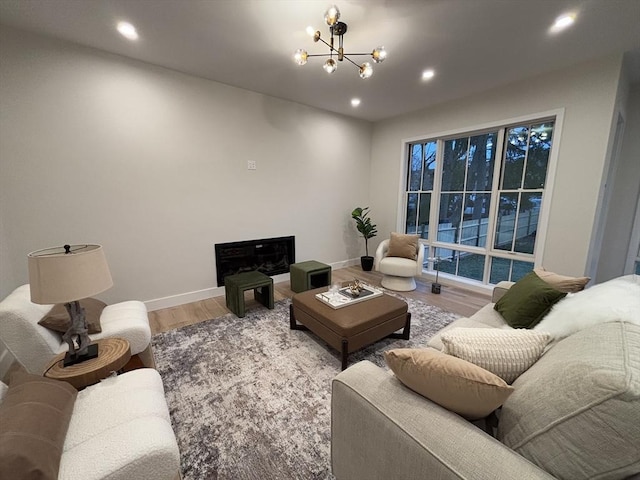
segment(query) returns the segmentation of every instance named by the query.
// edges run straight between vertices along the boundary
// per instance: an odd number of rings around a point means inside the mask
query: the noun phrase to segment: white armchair
[[[42,374],[46,367],[55,356],[68,350],[68,344],[62,340],[61,335],[38,324],[38,321],[52,309],[53,305],[42,305],[31,302],[29,284],[18,287],[0,303],[0,341],[20,364],[30,373]],[[105,307],[100,317],[102,332],[89,335],[92,340],[117,337],[128,340],[132,355],[138,355],[144,366],[153,367],[154,363],[150,345],[151,334],[146,307],[141,301],[126,301]]]
[[[418,241],[416,254],[417,256],[416,260],[400,257],[388,256],[390,240],[386,238],[378,247],[376,251],[374,266],[375,270],[383,273],[382,286],[388,289],[396,291],[411,291],[416,289],[415,277],[421,275],[424,261],[424,246]]]
[[[78,392],[62,448],[57,480],[178,480],[180,476],[180,453],[172,427],[161,378],[156,369],[142,368],[107,379]],[[39,407],[40,399],[21,405],[20,410],[23,415],[30,408]],[[10,388],[0,382],[0,407]],[[52,434],[44,430],[43,436]],[[49,450],[57,450],[52,445]]]

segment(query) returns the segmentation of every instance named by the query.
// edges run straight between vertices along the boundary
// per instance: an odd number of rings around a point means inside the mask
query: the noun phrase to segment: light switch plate
[[[247,165],[247,169],[250,170],[255,170],[257,169],[257,165],[255,160],[248,160]]]

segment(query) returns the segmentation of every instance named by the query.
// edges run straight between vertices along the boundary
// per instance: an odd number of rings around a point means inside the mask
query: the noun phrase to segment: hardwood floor
[[[225,303],[224,295],[201,301],[149,312],[149,318],[152,334],[158,333],[222,316],[230,312]],[[470,316],[490,301],[490,296],[456,287],[443,285],[441,294],[431,294],[431,281],[424,277],[417,279],[417,290],[410,292],[399,292],[404,296],[420,300],[448,311],[464,316]],[[332,282],[339,283],[352,281],[355,277],[372,285],[379,285],[382,275],[378,272],[363,272],[359,266],[353,266],[332,270]],[[294,295],[289,282],[282,282],[274,285],[274,301],[290,298]],[[244,293],[247,310],[258,306],[253,297],[252,291]]]

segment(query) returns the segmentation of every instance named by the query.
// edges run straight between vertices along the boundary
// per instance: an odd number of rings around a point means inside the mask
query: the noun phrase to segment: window
[[[537,235],[540,225],[540,215],[548,173],[554,126],[554,120],[530,122],[445,138],[428,139],[407,144],[408,159],[405,198],[405,233],[418,233],[430,252],[424,266],[434,268],[434,260],[438,259],[437,268],[442,272],[481,282],[494,284],[502,280],[517,280],[533,269]]]
[[[408,172],[409,176],[407,182],[409,186],[409,192],[407,196],[407,215],[406,232],[414,234],[418,233],[421,238],[428,239],[428,234],[431,199],[432,194],[435,174],[436,156],[436,142],[430,142],[423,144],[415,144],[410,147],[410,156]]]

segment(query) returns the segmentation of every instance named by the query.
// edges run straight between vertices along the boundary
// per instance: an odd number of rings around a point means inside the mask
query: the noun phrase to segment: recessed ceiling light
[[[549,30],[553,33],[557,33],[567,28],[572,25],[575,21],[576,16],[573,12],[568,14],[564,14],[556,18],[554,23]]]
[[[351,105],[354,107],[356,107],[360,105],[361,101],[359,98],[353,98],[351,101]]]
[[[429,69],[422,72],[422,80],[429,80],[433,78],[435,74],[434,70],[433,69]]]
[[[135,27],[131,24],[127,22],[119,22],[117,26],[119,33],[125,37],[130,40],[134,40],[138,39],[138,34]]]

